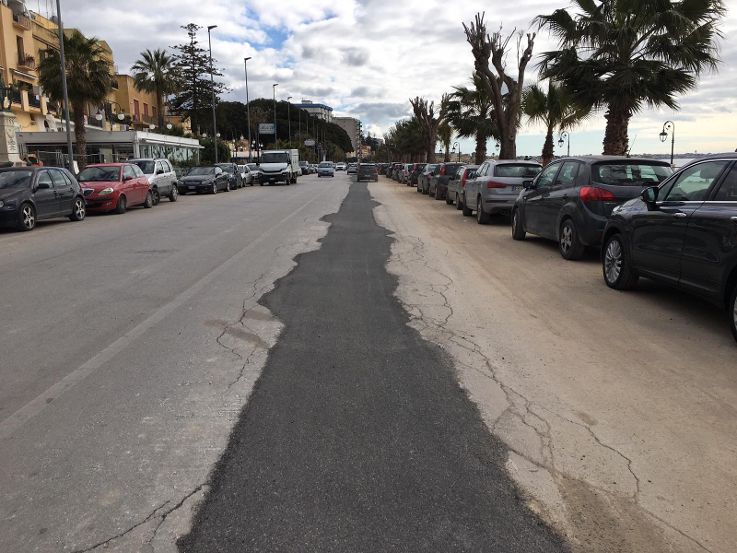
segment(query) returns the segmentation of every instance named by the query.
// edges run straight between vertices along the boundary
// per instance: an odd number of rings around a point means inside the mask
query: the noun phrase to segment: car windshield
[[[321,162],[318,167],[321,168],[332,168],[333,166],[333,164],[329,162]]]
[[[250,170],[256,170],[257,168],[257,164],[253,163],[249,164],[247,164],[246,167]]]
[[[78,181],[82,182],[95,182],[118,181],[120,178],[120,167],[86,167],[79,175]]]
[[[144,174],[153,174],[155,170],[155,162],[151,160],[132,160],[131,163],[135,164],[141,169]]]
[[[219,164],[218,167],[220,167],[222,170],[231,174],[236,173],[232,164]]]
[[[190,176],[211,175],[215,173],[215,167],[193,167],[188,174]]]
[[[663,165],[638,162],[629,163],[627,162],[618,162],[616,163],[606,163],[594,164],[592,167],[592,181],[601,184],[621,186],[651,186],[659,183],[672,174],[670,167]]]
[[[534,178],[542,169],[538,164],[500,164],[495,166],[494,176],[505,178]]]
[[[0,189],[18,188],[27,186],[30,181],[32,175],[32,171],[7,171],[3,172],[0,172]]]
[[[287,153],[281,152],[274,152],[270,153],[263,153],[261,163],[289,163],[289,157]]]

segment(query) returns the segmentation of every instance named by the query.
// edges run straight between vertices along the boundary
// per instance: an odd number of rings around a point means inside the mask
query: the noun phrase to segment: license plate
[[[196,186],[189,186],[188,189],[191,190],[195,190],[196,188]]]
[[[512,186],[512,190],[513,192],[517,192],[522,188],[519,186]]]

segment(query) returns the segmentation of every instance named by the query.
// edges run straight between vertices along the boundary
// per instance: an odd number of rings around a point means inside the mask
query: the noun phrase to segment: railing
[[[11,89],[9,96],[10,99],[12,103],[22,105],[21,94],[20,90],[16,89]]]
[[[58,30],[50,29],[45,27],[41,25],[35,20],[33,27],[33,35],[41,39],[41,40],[58,48],[59,43],[59,39]]]
[[[36,61],[34,56],[27,54],[23,55],[19,54],[18,62],[18,66],[21,67],[32,70],[36,68]]]
[[[21,14],[17,14],[13,13],[13,20],[14,24],[27,30],[30,30],[32,26],[32,22],[31,19]]]

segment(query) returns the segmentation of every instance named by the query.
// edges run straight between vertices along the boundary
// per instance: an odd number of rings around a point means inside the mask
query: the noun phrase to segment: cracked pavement
[[[737,447],[737,379],[734,344],[723,328],[719,313],[691,298],[644,282],[637,293],[614,294],[602,284],[600,267],[595,254],[579,263],[563,262],[554,245],[533,237],[522,243],[511,240],[508,222],[500,217],[484,227],[442,202],[433,202],[402,185],[384,178],[368,187],[378,203],[374,216],[395,238],[387,269],[400,280],[396,294],[411,316],[410,325],[452,357],[460,382],[479,408],[488,428],[510,448],[506,468],[526,493],[527,504],[567,537],[575,552],[736,552],[737,530],[732,521],[737,520],[737,465],[732,461]]]
[[[283,326],[257,300],[294,267],[295,255],[314,249],[329,227],[321,218],[338,209],[348,189],[346,178],[326,182],[310,175],[289,187],[254,187],[219,195],[184,196],[175,204],[164,201],[152,210],[134,209],[122,216],[94,216],[80,224],[46,222],[30,234],[0,232],[1,309],[14,315],[0,319],[0,471],[0,549],[4,552],[176,552],[176,539],[188,531],[195,506],[206,495],[208,474],[222,453],[232,428]]]

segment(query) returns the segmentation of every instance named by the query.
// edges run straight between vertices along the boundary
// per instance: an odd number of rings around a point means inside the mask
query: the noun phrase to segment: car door
[[[477,170],[474,178],[469,178],[466,182],[464,192],[464,204],[466,204],[469,209],[476,209],[476,201],[478,194],[479,186],[479,182],[484,179],[489,171],[491,166],[489,162],[484,162]]]
[[[689,219],[685,237],[681,265],[680,285],[693,292],[708,296],[717,300],[721,299],[724,282],[737,262],[737,166],[734,162],[715,186],[708,200],[695,210]]]
[[[525,228],[528,232],[555,239],[555,234],[551,235],[545,233],[546,226],[545,207],[544,201],[548,199],[557,174],[562,164],[561,162],[553,162],[543,169],[533,182],[532,188],[525,191],[522,196],[523,204],[523,219]]]
[[[57,205],[55,210],[59,213],[71,213],[72,209],[72,205],[74,198],[74,192],[71,181],[65,178],[63,172],[57,169],[49,169],[48,171],[52,179]]]
[[[708,160],[688,166],[665,183],[659,192],[659,198],[654,209],[650,209],[644,213],[633,218],[631,244],[633,264],[643,273],[675,284],[679,282],[681,273],[681,263],[686,233],[691,215],[703,204],[711,189],[730,162],[723,160]]]
[[[59,214],[59,205],[52,178],[49,170],[42,170],[37,172],[37,178],[34,187],[34,192],[33,196],[35,204],[37,218],[45,218],[54,217]]]
[[[128,205],[130,206],[142,203],[144,199],[141,192],[141,188],[135,173],[131,165],[124,165],[122,172],[123,183],[122,187],[125,194],[128,199]]]
[[[541,202],[541,209],[543,213],[542,220],[542,231],[543,235],[551,237],[557,237],[560,215],[563,208],[570,200],[576,196],[575,188],[578,176],[583,163],[572,160],[567,160],[562,163],[548,194]]]
[[[161,161],[155,161],[154,171],[154,175],[151,182],[152,188],[154,185],[158,189],[159,193],[162,197],[168,195],[170,188],[169,180],[166,174],[166,171]]]

